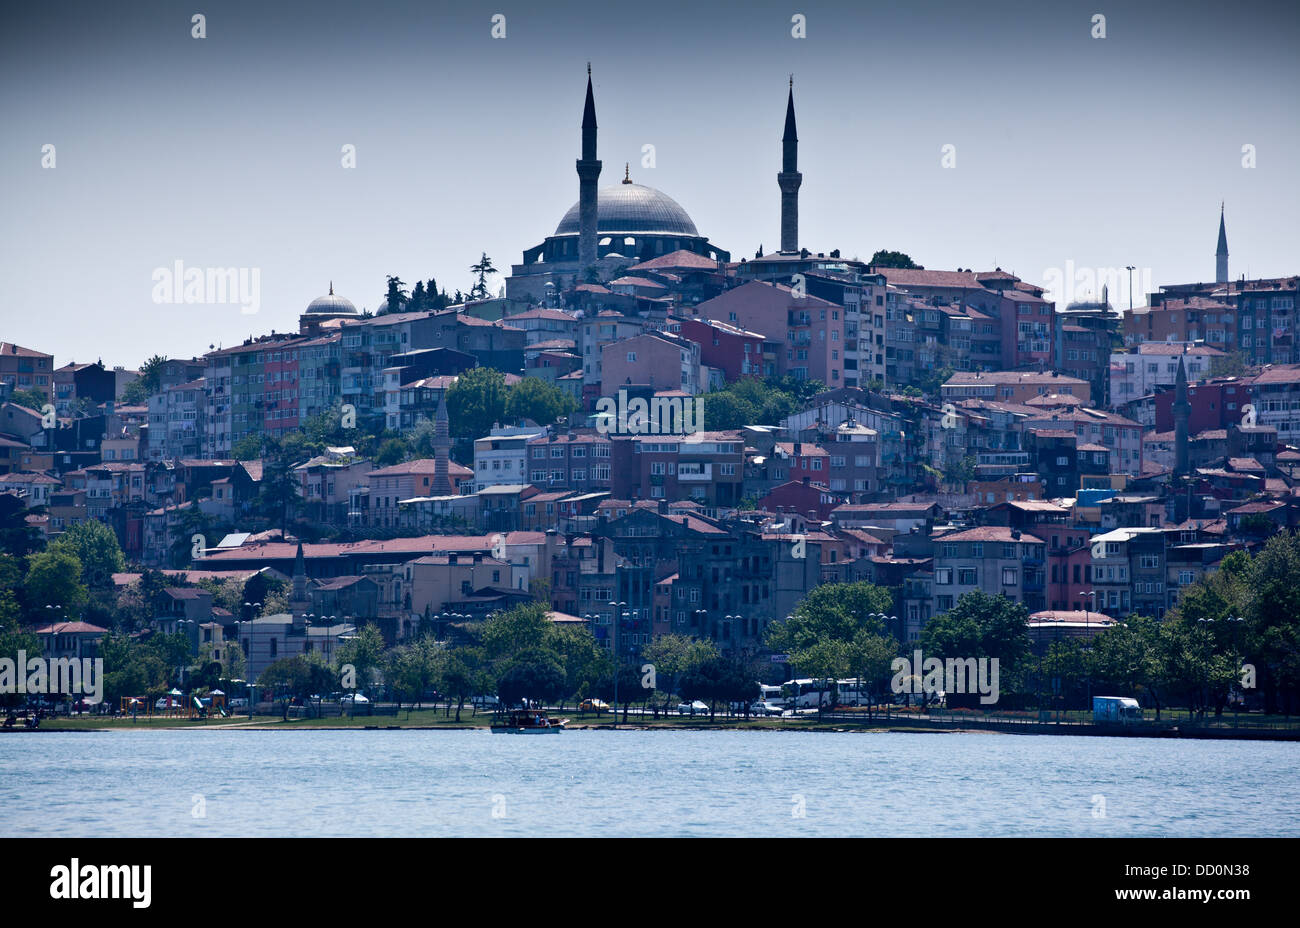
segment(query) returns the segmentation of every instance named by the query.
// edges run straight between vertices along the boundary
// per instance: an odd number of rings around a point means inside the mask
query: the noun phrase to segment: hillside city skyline
[[[265,330],[289,331],[302,308],[332,285],[360,308],[376,309],[388,274],[468,290],[471,266],[485,251],[502,271],[551,230],[578,196],[569,158],[580,116],[571,91],[589,60],[601,106],[603,186],[629,176],[672,197],[733,260],[779,248],[778,195],[771,175],[780,164],[780,122],[790,73],[800,100],[802,247],[867,260],[878,248],[905,252],[927,268],[1006,269],[1039,286],[1070,268],[1114,273],[1132,264],[1152,285],[1210,280],[1217,209],[1226,201],[1235,277],[1289,274],[1286,219],[1300,203],[1285,173],[1297,133],[1284,37],[1296,14],[1277,5],[1257,4],[1263,31],[1217,17],[1210,6],[1115,12],[1099,39],[1088,14],[924,5],[917,11],[808,11],[805,38],[793,38],[789,12],[770,7],[734,20],[713,11],[610,12],[599,21],[563,4],[546,17],[507,11],[505,38],[494,39],[487,8],[442,15],[394,3],[362,23],[330,9],[301,17],[214,6],[205,39],[192,38],[189,22],[147,5],[132,8],[120,24],[89,19],[87,32],[68,35],[51,13],[10,13],[4,72],[14,139],[0,153],[0,185],[13,210],[0,242],[10,303],[51,309],[9,314],[5,336],[69,359],[135,367],[151,353],[186,358]],[[252,268],[260,272],[260,308],[154,304],[152,273],[180,261],[195,268]],[[322,52],[366,62],[336,81],[305,79]],[[437,58],[422,59],[411,46],[421,29],[436,37]],[[40,61],[63,64],[38,82],[18,80]],[[1153,105],[1125,103],[1139,76]],[[873,36],[868,57],[847,54],[855,36]],[[1233,49],[1249,49],[1251,69],[1230,67]],[[1188,134],[1179,127],[1213,118],[1214,131]],[[609,39],[631,32],[646,40],[609,49]],[[172,75],[160,85],[131,56]],[[723,30],[737,40],[697,55]],[[355,146],[356,168],[342,167],[344,145]],[[45,145],[55,145],[56,167],[41,167]],[[1243,145],[1255,146],[1255,167],[1243,167]],[[923,47],[928,67],[907,69]],[[452,87],[479,87],[478,95],[448,94]],[[386,56],[361,54],[390,41]]]

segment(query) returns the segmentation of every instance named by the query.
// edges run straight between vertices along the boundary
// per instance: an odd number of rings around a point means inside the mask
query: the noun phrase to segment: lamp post
[[[1203,630],[1204,650],[1203,666],[1204,670],[1204,687],[1200,712],[1201,718],[1205,717],[1208,706],[1210,685],[1210,657],[1212,634],[1211,628],[1214,618],[1202,617],[1197,620],[1197,627]]]
[[[1128,273],[1129,307],[1130,313],[1132,313],[1133,309],[1132,273],[1135,269],[1135,266],[1125,266]]]
[[[1234,664],[1238,669],[1241,665],[1241,656],[1239,652],[1237,630],[1245,620],[1243,616],[1228,616],[1225,621],[1230,623],[1232,636]],[[1238,721],[1238,711],[1240,700],[1233,702],[1234,716],[1234,729],[1237,725]],[[1241,696],[1244,700],[1244,691]]]
[[[619,651],[619,628],[623,614],[622,610],[627,606],[627,602],[611,601],[609,605],[612,611],[613,633],[613,640],[612,645],[614,656],[613,690],[614,702],[613,706],[614,714],[614,723],[617,727],[618,697],[618,680],[621,669],[621,661]]]

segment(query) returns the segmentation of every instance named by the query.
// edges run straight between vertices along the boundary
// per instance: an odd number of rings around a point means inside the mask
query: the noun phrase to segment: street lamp
[[[1245,620],[1242,616],[1229,616],[1225,619],[1230,625],[1232,634],[1234,665],[1239,669],[1241,665],[1241,656],[1239,652],[1237,641],[1237,630]],[[1234,713],[1234,728],[1237,724],[1238,720],[1238,709],[1240,700],[1233,703]],[[1244,690],[1242,694],[1242,699],[1244,699]]]
[[[619,651],[619,627],[624,614],[622,610],[629,604],[619,601],[611,601],[609,605],[613,613],[613,639],[614,667],[613,692],[614,700],[614,723],[617,727],[618,695],[618,679],[621,668],[621,663]]]
[[[1210,684],[1210,656],[1212,636],[1211,626],[1214,622],[1214,618],[1202,617],[1197,620],[1197,627],[1204,631],[1204,687],[1200,715],[1204,718],[1208,707]]]
[[[1130,314],[1132,313],[1133,309],[1132,273],[1135,269],[1135,266],[1125,266],[1128,273],[1129,306]]]

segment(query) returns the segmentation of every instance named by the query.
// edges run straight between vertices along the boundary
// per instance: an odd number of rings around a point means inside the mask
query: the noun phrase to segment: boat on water
[[[491,731],[505,733],[557,733],[563,730],[568,719],[554,720],[550,719],[545,710],[538,708],[515,708],[498,711],[491,724]]]

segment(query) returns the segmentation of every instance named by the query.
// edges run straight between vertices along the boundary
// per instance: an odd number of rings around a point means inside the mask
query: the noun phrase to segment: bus
[[[781,688],[784,695],[784,706],[795,709],[826,707],[833,705],[833,681],[829,679],[798,679],[784,682]]]
[[[837,705],[846,706],[857,706],[870,705],[872,700],[868,685],[858,678],[851,678],[837,680]]]
[[[785,697],[783,693],[783,687],[778,685],[765,685],[760,683],[758,701],[784,707],[785,705]]]

